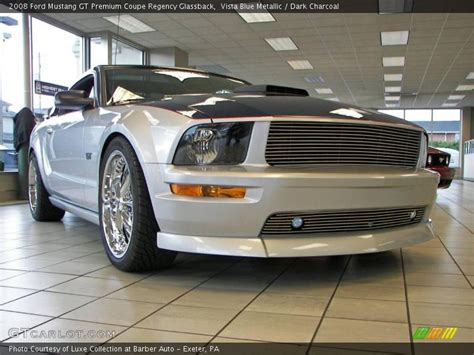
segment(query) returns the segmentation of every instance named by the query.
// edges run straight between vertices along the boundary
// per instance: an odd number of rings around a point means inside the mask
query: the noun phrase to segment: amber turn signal
[[[246,189],[241,187],[218,186],[212,185],[199,185],[177,184],[173,183],[170,185],[172,193],[185,196],[202,197],[230,198],[244,198],[246,193]]]

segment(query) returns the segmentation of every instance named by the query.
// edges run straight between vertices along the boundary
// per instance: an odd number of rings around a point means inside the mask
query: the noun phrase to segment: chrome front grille
[[[416,130],[390,126],[356,123],[290,121],[275,121],[271,122],[266,149],[265,156],[267,163],[271,165],[319,165],[332,164],[397,166],[413,168],[417,165],[419,156],[421,136],[421,132]]]
[[[368,231],[380,229],[399,227],[413,224],[420,223],[425,211],[425,206],[378,209],[348,210],[308,212],[295,212],[277,213],[272,215],[267,219],[261,232],[262,235],[294,234],[311,233],[338,233],[358,231]],[[292,224],[298,217],[300,224],[302,218],[302,226],[296,229]]]

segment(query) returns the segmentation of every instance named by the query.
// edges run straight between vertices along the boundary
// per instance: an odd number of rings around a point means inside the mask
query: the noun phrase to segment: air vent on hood
[[[248,86],[242,86],[234,89],[234,93],[239,94],[256,94],[272,96],[309,96],[308,92],[303,89],[293,88],[280,86],[270,85],[250,85]]]

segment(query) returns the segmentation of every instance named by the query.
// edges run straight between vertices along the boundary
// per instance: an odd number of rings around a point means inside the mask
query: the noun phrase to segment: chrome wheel
[[[106,162],[103,174],[101,189],[102,207],[102,222],[103,230],[108,247],[111,253],[117,258],[121,258],[126,252],[130,244],[133,230],[133,197],[130,170],[127,162],[124,156],[118,149],[111,153]]]
[[[30,160],[29,168],[28,173],[28,185],[29,203],[30,207],[33,212],[35,212],[37,207],[37,173],[34,161]]]

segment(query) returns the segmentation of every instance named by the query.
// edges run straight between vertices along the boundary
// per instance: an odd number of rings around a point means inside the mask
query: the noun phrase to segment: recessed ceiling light
[[[398,101],[400,100],[400,96],[386,96],[385,99],[387,101]]]
[[[449,95],[448,98],[448,100],[461,100],[467,95]]]
[[[265,41],[276,51],[298,50],[298,48],[291,38],[287,37],[282,37],[278,38],[265,38]]]
[[[262,11],[257,13],[253,12],[238,12],[238,13],[243,19],[245,21],[248,23],[255,23],[270,22],[274,22],[275,18],[268,12],[262,9],[257,11]],[[254,7],[256,7],[258,3],[253,3]]]
[[[456,91],[467,91],[474,90],[474,85],[459,85],[456,89]]]
[[[315,91],[319,94],[333,94],[333,93],[332,89],[328,88],[316,88]]]
[[[291,60],[286,62],[295,70],[313,69],[313,67],[309,61],[305,60]]]
[[[457,103],[444,103],[443,102],[442,107],[453,107],[457,106]]]
[[[314,76],[305,76],[304,79],[306,82],[311,83],[323,83],[325,82],[322,76],[316,75],[312,75]]]
[[[470,72],[467,76],[466,79],[473,79],[474,81],[474,72]]]
[[[383,66],[386,67],[391,67],[404,66],[405,64],[405,57],[403,56],[399,57],[383,57]]]
[[[391,104],[387,103],[384,105],[388,108],[400,107],[399,106],[398,104]]]
[[[403,75],[404,74],[384,74],[384,81],[402,81]]]
[[[326,98],[328,99],[326,100],[335,101],[339,102],[341,100],[337,97],[332,97],[334,98]]]
[[[386,32],[381,32],[381,42],[382,46],[401,45],[407,45],[409,36],[409,31],[390,31]]]
[[[139,33],[156,31],[155,29],[149,26],[141,21],[130,15],[122,15],[118,16],[108,16],[103,18],[108,21],[119,27],[132,33]]]
[[[395,92],[399,92],[401,91],[401,87],[399,86],[386,86],[385,88],[385,92],[390,92],[388,93]]]

